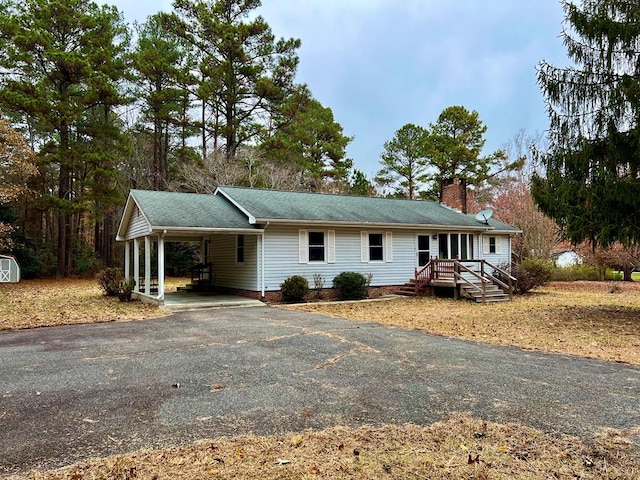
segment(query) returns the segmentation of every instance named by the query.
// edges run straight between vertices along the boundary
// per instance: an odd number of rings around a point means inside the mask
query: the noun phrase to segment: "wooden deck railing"
[[[472,259],[468,260],[446,259],[431,258],[427,264],[415,270],[415,293],[436,281],[449,282],[455,287],[459,284],[465,284],[482,293],[483,302],[486,297],[486,286],[492,283],[500,287],[512,298],[516,279],[503,269],[492,264],[485,260],[478,260]],[[479,285],[468,278],[469,277],[479,281]]]

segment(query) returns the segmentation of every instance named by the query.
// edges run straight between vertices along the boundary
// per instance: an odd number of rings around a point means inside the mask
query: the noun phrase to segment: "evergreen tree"
[[[47,186],[51,192],[49,205],[57,212],[56,247],[58,257],[57,276],[66,276],[70,273],[72,242],[80,236],[79,212],[87,210],[78,179],[84,176],[87,166],[84,155],[87,137],[97,138],[95,128],[105,128],[99,135],[103,140],[114,131],[112,110],[125,102],[118,87],[125,74],[124,52],[127,32],[116,7],[102,6],[83,0],[26,0],[6,2],[6,8],[0,12],[0,37],[3,42],[0,66],[6,71],[0,90],[0,105],[8,111],[20,115],[23,122],[35,128],[41,137],[40,163],[49,167],[49,172],[57,177],[55,184]],[[115,169],[115,155],[106,155],[99,158],[94,156],[93,172],[101,174]],[[100,124],[86,121],[96,108],[102,112]]]
[[[375,196],[376,193],[374,185],[371,182],[367,177],[365,173],[358,169],[354,169],[350,181],[349,190],[349,194],[353,195],[366,196]]]
[[[352,139],[343,134],[342,126],[335,121],[332,110],[311,97],[304,87],[300,92],[290,97],[277,111],[277,115],[273,115],[274,133],[262,142],[262,149],[267,160],[284,164],[299,170],[307,188],[313,191],[321,190],[327,183],[347,185],[349,171],[352,166],[352,160],[345,158],[347,145]]]
[[[188,46],[163,28],[159,15],[150,16],[146,23],[139,27],[137,45],[133,55],[133,61],[137,90],[142,107],[141,126],[150,125],[152,138],[152,154],[150,159],[151,187],[155,190],[165,190],[169,183],[169,160],[172,147],[172,126],[177,126],[181,141],[176,150],[184,152],[187,148],[186,142],[192,131],[188,119],[192,101],[188,87],[196,82],[191,72],[193,66],[190,62],[192,58]]]
[[[296,88],[293,82],[298,62],[296,51],[301,42],[295,39],[275,39],[268,24],[262,17],[253,15],[253,11],[261,5],[260,0],[174,0],[174,14],[162,16],[162,22],[166,29],[195,47],[198,52],[200,79],[198,94],[202,102],[202,156],[207,157],[207,140],[213,138],[213,149],[224,148],[228,160],[232,161],[239,146],[258,140],[265,127],[264,118],[270,115],[269,106],[282,103]]]
[[[432,181],[433,189],[439,189],[442,180],[450,178],[465,178],[468,186],[481,187],[488,178],[497,174],[496,168],[504,157],[504,152],[498,151],[488,156],[481,156],[486,141],[484,137],[488,127],[480,120],[477,110],[469,112],[464,106],[451,106],[441,112],[436,123],[430,125],[430,132],[428,144],[428,157],[426,162],[429,167],[430,173],[427,178]],[[515,168],[516,164],[507,168]]]
[[[640,3],[611,0],[584,0],[578,5],[564,0],[565,20],[570,27],[562,33],[568,55],[575,66],[561,68],[542,62],[538,69],[538,79],[546,100],[550,121],[548,152],[539,156],[546,172],[533,178],[533,195],[540,208],[560,225],[566,238],[577,244],[586,238],[594,245],[607,246],[617,241],[627,245],[640,242],[640,91]]]
[[[385,142],[380,162],[382,167],[375,176],[375,180],[380,186],[392,188],[395,195],[413,199],[418,197],[419,189],[427,179],[427,161],[429,132],[422,127],[412,124],[406,124],[396,132],[392,140]]]

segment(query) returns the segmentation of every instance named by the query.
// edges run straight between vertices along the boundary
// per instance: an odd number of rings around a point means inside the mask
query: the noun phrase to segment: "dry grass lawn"
[[[54,471],[32,471],[10,480],[207,479],[507,479],[640,479],[640,427],[627,431],[606,431],[586,442],[576,438],[556,438],[522,426],[488,423],[455,413],[449,420],[424,427],[413,425],[363,426],[355,430],[338,426],[321,431],[294,432],[284,436],[259,437],[251,436],[200,441],[190,445],[89,460]],[[640,284],[617,284],[612,294],[612,283],[577,283],[553,284],[507,304],[481,305],[439,298],[401,299],[379,302],[305,304],[288,307],[420,330],[443,335],[640,365]],[[0,330],[52,325],[106,321],[124,321],[165,315],[163,310],[136,302],[124,304],[102,296],[94,281],[29,281],[14,285],[0,285]]]
[[[359,320],[371,321],[404,328],[416,329],[435,334],[519,347],[640,365],[640,283],[576,282],[556,282],[527,295],[514,297],[513,303],[479,304],[442,298],[401,298],[385,302],[327,303],[303,304],[287,307]]]
[[[132,302],[121,302],[115,297],[106,297],[95,280],[65,280],[48,279],[44,280],[28,280],[15,284],[0,284],[0,330],[30,328],[61,325],[133,320],[165,316],[168,312],[151,305],[136,301]]]
[[[589,447],[576,438],[551,438],[535,430],[511,424],[505,425],[483,422],[464,415],[453,415],[449,420],[424,427],[413,425],[373,427],[365,426],[355,429],[335,427],[320,431],[307,431],[272,437],[243,436],[230,439],[203,440],[187,446],[93,459],[51,472],[31,472],[22,477],[10,477],[11,480],[67,480],[148,479],[153,480],[234,479],[469,479],[595,479],[637,480],[640,476],[640,465],[637,459],[638,449],[628,437],[612,431],[601,433]],[[640,429],[629,433],[640,434]]]

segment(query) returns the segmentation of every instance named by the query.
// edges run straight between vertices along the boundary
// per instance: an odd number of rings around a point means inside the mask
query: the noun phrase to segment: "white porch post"
[[[134,241],[134,275],[135,283],[134,292],[140,292],[139,286],[140,280],[140,259],[139,244],[139,240],[137,237]]]
[[[201,237],[200,244],[200,250],[199,255],[200,259],[200,263],[206,263],[207,259],[205,259],[206,247],[206,243],[207,237]]]
[[[164,247],[164,237],[161,233],[158,237],[158,250],[157,254],[158,258],[158,299],[164,299],[164,272],[165,268]]]
[[[151,240],[148,234],[145,238],[145,249],[144,254],[145,260],[144,264],[145,268],[145,289],[144,293],[147,295],[151,295],[151,264],[150,266],[151,260]]]
[[[129,282],[130,274],[130,241],[126,240],[128,241],[125,241],[124,264],[124,273],[125,281]]]

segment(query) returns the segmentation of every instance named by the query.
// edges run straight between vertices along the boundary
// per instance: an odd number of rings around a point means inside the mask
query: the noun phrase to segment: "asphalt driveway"
[[[568,433],[587,437],[602,427],[621,428],[640,424],[640,368],[432,336],[424,333],[268,307],[187,311],[165,318],[133,322],[46,328],[15,332],[0,332],[0,475],[72,463],[83,458],[188,442],[194,439],[246,433],[268,434],[338,425],[405,423],[429,424],[460,411],[492,421],[522,423],[553,433]]]

